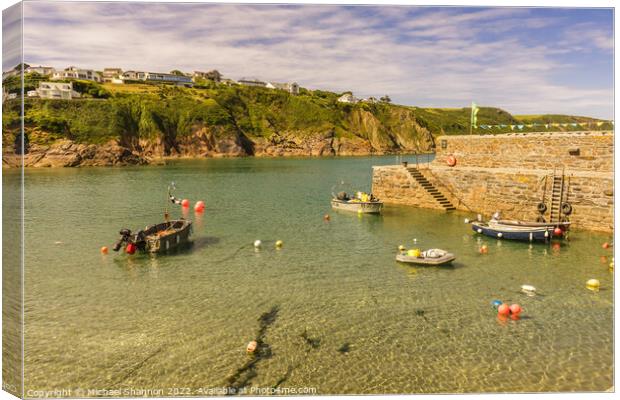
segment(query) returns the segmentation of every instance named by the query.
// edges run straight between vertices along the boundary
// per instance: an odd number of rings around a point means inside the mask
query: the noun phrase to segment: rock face
[[[119,145],[114,141],[101,145],[87,144],[77,144],[69,140],[63,140],[48,146],[32,144],[23,158],[24,167],[65,167],[88,166],[100,166],[135,165],[146,164],[150,161],[139,154]],[[21,162],[21,156],[9,151],[3,154],[3,166],[8,167],[19,167]]]

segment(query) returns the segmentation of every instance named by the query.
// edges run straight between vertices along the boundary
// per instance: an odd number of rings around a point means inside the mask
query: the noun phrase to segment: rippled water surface
[[[316,388],[318,393],[417,393],[535,391],[602,391],[612,386],[613,327],[612,322],[613,276],[608,267],[612,252],[600,247],[610,236],[574,231],[570,242],[552,245],[503,242],[475,236],[464,222],[465,214],[389,206],[381,217],[331,212],[329,202],[332,185],[342,179],[369,190],[372,165],[396,163],[395,157],[371,158],[295,159],[231,159],[178,162],[168,166],[34,170],[26,172],[25,390],[146,388],[151,389],[185,388],[176,394],[198,394],[198,388],[237,387]],[[175,180],[179,196],[206,202],[206,211],[200,219],[190,212],[188,217],[194,220],[194,244],[190,249],[166,256],[99,254],[100,246],[112,246],[121,227],[134,229],[160,221],[165,203],[165,187]],[[398,244],[412,245],[415,237],[420,247],[440,247],[456,253],[457,261],[453,267],[410,267],[393,261]],[[498,321],[490,303],[495,299],[520,303],[525,309],[522,320]],[[252,360],[244,353],[247,342],[261,338],[263,357]],[[523,283],[538,287],[538,296],[527,297],[518,291]],[[584,288],[589,278],[601,280],[601,290],[595,293]],[[483,256],[476,251],[482,242],[489,245],[489,254]],[[251,244],[257,238],[264,242],[263,250],[256,252]],[[278,252],[273,244],[280,238],[285,246]],[[330,223],[322,220],[325,213],[332,214]]]

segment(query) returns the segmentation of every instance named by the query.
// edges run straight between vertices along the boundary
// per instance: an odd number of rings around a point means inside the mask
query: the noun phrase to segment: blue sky
[[[25,2],[24,7],[24,52],[26,62],[63,67],[70,65],[99,69],[118,66],[124,69],[167,71],[178,68],[185,71],[217,69],[229,78],[254,77],[275,81],[296,81],[306,88],[340,91],[351,90],[358,96],[378,96],[389,94],[394,102],[419,106],[458,107],[468,106],[470,102],[501,107],[513,113],[566,113],[608,118],[613,117],[613,14],[611,9],[418,7],[410,6],[251,5],[135,3],[63,3]]]

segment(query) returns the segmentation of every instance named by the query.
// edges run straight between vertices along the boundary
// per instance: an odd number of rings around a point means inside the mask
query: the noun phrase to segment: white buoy
[[[413,241],[415,243],[417,243],[417,238],[414,238]]]
[[[253,354],[256,350],[258,346],[258,345],[257,341],[253,341],[249,342],[246,348],[246,350],[249,354]]]
[[[480,222],[482,222],[482,216],[481,214],[477,214],[477,220]]]
[[[534,286],[525,284],[521,286],[521,291],[531,296],[535,294],[536,293],[536,289]]]
[[[398,250],[402,252],[402,251],[406,250],[406,247],[403,245],[399,245],[398,248]]]
[[[469,218],[465,218],[464,221],[465,224],[469,224],[470,223],[470,219]]]
[[[500,231],[497,235],[498,238],[502,238],[503,235]]]
[[[258,249],[259,248],[263,245],[262,244],[261,240],[255,240],[254,243],[254,247]]]
[[[480,235],[482,233],[482,229],[480,228],[478,228],[477,231]]]
[[[549,232],[547,231],[545,231],[544,236],[546,238],[550,237],[549,236]]]

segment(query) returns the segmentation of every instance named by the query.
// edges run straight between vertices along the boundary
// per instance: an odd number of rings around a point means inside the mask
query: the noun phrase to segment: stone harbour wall
[[[583,170],[603,172],[613,172],[613,133],[608,131],[591,131],[587,132],[514,133],[499,135],[475,135],[441,136],[436,139],[436,157],[433,165],[446,165],[447,156],[455,156],[458,166],[473,167],[536,169],[552,170],[556,168],[570,170]]]
[[[544,216],[548,221],[554,169],[557,174],[564,172],[568,194],[566,199],[572,206],[573,210],[569,218],[575,228],[607,232],[613,232],[613,208],[614,204],[613,177],[613,134],[608,132],[557,134],[558,141],[549,140],[548,136],[556,135],[525,134],[517,136],[477,136],[440,137],[437,141],[437,156],[433,162],[418,166],[421,173],[458,209],[488,217],[499,210],[503,218],[533,221],[538,217],[537,206],[544,199],[548,209]],[[400,165],[373,167],[373,193],[387,203],[401,204],[427,208],[442,209],[436,201],[418,184],[405,167]],[[457,158],[457,165],[449,168],[444,161],[451,154]],[[579,148],[579,155],[569,154],[567,150]],[[446,148],[440,149],[443,139],[448,141]],[[554,156],[560,163],[543,159]],[[572,136],[575,140],[569,141]]]

